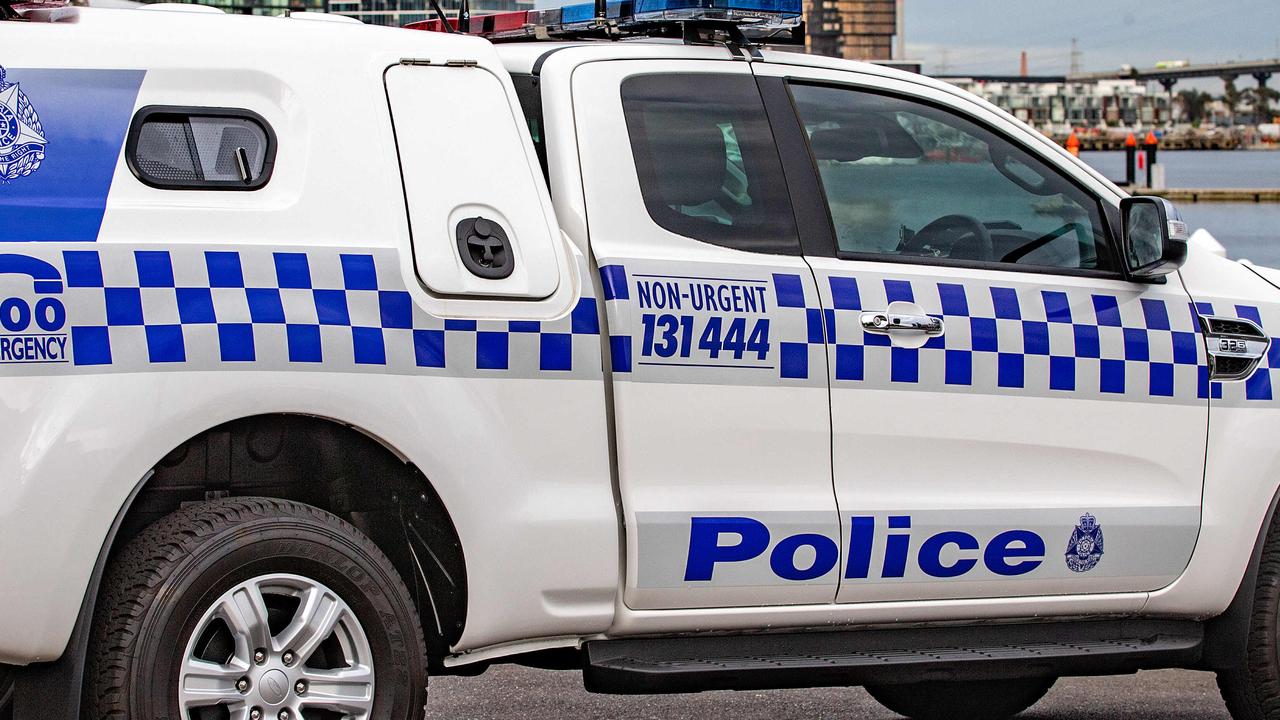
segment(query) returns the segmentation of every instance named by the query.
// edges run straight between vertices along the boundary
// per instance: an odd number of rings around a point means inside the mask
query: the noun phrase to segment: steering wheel
[[[993,261],[993,245],[989,231],[981,221],[971,216],[952,214],[935,219],[923,227],[909,240],[900,245],[899,252],[906,254],[943,257],[954,259],[980,261]]]

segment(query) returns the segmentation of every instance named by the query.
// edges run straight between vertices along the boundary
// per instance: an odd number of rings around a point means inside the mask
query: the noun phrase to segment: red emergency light
[[[530,18],[531,11],[513,11],[500,13],[471,16],[469,34],[487,35],[498,33],[521,32],[528,26],[532,25]],[[457,18],[448,18],[448,31],[441,19],[432,19],[406,24],[404,28],[438,32],[457,31],[459,24]]]

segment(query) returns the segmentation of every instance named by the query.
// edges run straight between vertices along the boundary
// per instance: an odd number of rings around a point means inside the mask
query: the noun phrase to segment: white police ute
[[[796,0],[630,0],[375,29],[333,16],[249,17],[172,4],[120,10],[5,3],[0,38],[0,703],[13,718],[260,719],[421,718],[429,674],[474,674],[497,662],[582,670],[588,690],[623,694],[864,684],[887,707],[914,718],[1004,718],[1033,705],[1060,677],[1179,667],[1216,671],[1233,718],[1280,719],[1280,533],[1273,519],[1280,480],[1279,271],[1232,262],[1193,238],[1169,203],[1130,196],[1013,117],[940,81],[773,45],[796,31]]]

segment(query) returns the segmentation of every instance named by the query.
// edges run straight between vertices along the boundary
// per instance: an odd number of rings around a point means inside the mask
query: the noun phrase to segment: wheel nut
[[[266,659],[266,654],[264,650],[259,649],[255,651],[253,655],[253,659],[254,663],[260,665],[264,663]]]
[[[243,677],[236,682],[236,687],[239,692],[243,693],[247,692],[250,686],[250,683],[248,679]]]
[[[282,661],[286,666],[290,666],[293,664],[295,657],[292,651],[285,651],[282,656]],[[283,718],[280,720],[284,720]]]
[[[307,683],[303,680],[299,680],[295,685],[295,689],[296,693],[300,695],[305,693],[307,689]]]
[[[262,720],[263,714],[261,709],[255,707],[251,709],[249,714],[250,720]]]
[[[288,709],[281,709],[278,714],[278,720],[291,720],[291,714]]]

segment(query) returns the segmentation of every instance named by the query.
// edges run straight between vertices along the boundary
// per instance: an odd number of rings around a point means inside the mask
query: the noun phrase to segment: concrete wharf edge
[[[1194,203],[1199,202],[1276,203],[1280,202],[1280,188],[1245,189],[1229,188],[1176,188],[1159,190],[1137,187],[1128,189],[1132,195],[1151,195],[1163,197],[1176,202]]]

